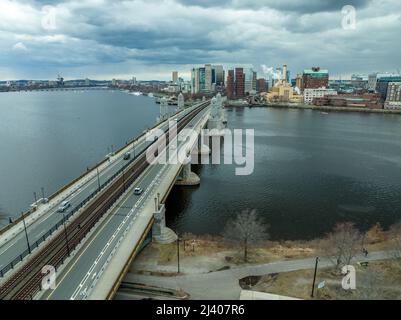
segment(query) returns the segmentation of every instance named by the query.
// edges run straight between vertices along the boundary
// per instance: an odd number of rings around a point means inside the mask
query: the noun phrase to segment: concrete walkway
[[[310,269],[314,268],[315,262],[315,258],[309,258],[305,259],[301,259],[275,262],[257,265],[251,265],[219,271],[202,274],[189,274],[170,277],[152,276],[128,273],[123,281],[150,285],[177,290],[182,290],[190,294],[191,299],[232,300],[237,300],[240,296],[241,288],[239,285],[239,279],[252,275],[255,276],[306,269]],[[356,256],[351,263],[355,264],[360,261],[371,261],[391,258],[391,252],[387,251],[370,252],[367,258],[362,255]],[[331,266],[332,262],[327,258],[320,258],[319,264],[319,268]]]

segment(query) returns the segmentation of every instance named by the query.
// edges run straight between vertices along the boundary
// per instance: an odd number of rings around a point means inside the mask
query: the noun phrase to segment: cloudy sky
[[[276,67],[286,62],[293,75],[305,68],[316,65],[329,69],[331,75],[335,77],[375,71],[393,72],[401,68],[401,0],[253,0],[142,0],[125,1],[93,0],[49,1],[29,0],[0,0],[0,79],[34,79],[55,78],[60,72],[66,79],[88,77],[92,79],[130,78],[134,75],[139,79],[170,79],[172,70],[177,70],[187,79],[192,65],[208,63],[221,63],[228,67],[235,65],[252,65],[261,75],[262,65]],[[355,25],[352,21],[353,12],[346,8],[341,11],[346,4],[355,7]]]

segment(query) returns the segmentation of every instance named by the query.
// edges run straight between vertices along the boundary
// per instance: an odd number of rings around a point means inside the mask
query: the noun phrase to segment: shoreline
[[[397,114],[401,115],[401,109],[371,109],[367,108],[347,107],[323,106],[318,106],[303,104],[263,104],[259,105],[243,104],[229,104],[229,103],[224,106],[227,107],[238,107],[261,108],[268,108],[289,109],[312,110],[319,111],[323,111],[346,112],[368,113],[387,114]]]

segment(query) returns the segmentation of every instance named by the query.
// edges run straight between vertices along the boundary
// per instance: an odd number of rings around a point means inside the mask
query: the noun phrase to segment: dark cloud
[[[238,1],[230,0],[215,1],[211,0],[180,0],[181,4],[188,5],[206,7],[223,7],[246,8],[258,9],[265,8],[269,8],[284,11],[306,13],[327,12],[341,10],[344,5],[351,5],[359,9],[367,6],[371,0],[310,0],[306,1],[290,0],[242,0]]]
[[[341,0],[337,1],[321,0],[298,1],[282,0],[225,0],[218,2],[210,0],[182,0],[88,1],[46,1],[36,0],[16,1],[2,0],[0,4],[0,64],[11,70],[35,72],[52,70],[52,74],[60,70],[96,74],[102,73],[106,65],[108,73],[117,72],[132,73],[132,69],[154,70],[158,65],[169,74],[172,68],[179,70],[181,65],[189,70],[190,65],[207,63],[252,64],[257,68],[262,64],[277,66],[287,62],[293,74],[313,65],[329,68],[332,74],[377,71],[391,71],[401,66],[394,65],[399,61],[397,57],[401,44],[397,32],[401,27],[401,4],[399,0]],[[341,26],[341,8],[349,3],[357,8],[358,23],[356,30],[344,30]],[[46,30],[41,27],[42,5],[55,5],[57,9],[57,30]],[[1,11],[2,3],[15,7],[14,16]]]

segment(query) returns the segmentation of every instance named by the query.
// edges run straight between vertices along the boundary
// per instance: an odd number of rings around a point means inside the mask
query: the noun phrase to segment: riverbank
[[[367,113],[390,114],[401,114],[401,109],[372,109],[366,108],[346,107],[324,106],[317,106],[305,104],[297,104],[287,103],[289,104],[280,103],[264,104],[252,105],[248,103],[237,104],[235,103],[228,103],[225,107],[236,107],[243,106],[241,107],[260,108],[271,108],[290,109],[313,110],[327,112],[332,112],[330,111],[339,112],[350,112]]]
[[[245,265],[254,265],[288,260],[309,258],[327,255],[327,248],[332,244],[328,238],[322,238],[306,241],[299,240],[295,241],[284,240],[280,241],[263,241],[253,245],[249,248],[247,261],[243,261],[243,247],[227,242],[220,236],[202,235],[184,234],[180,243],[180,265],[182,273],[204,273],[217,271]],[[155,243],[151,243],[139,255],[131,267],[131,272],[150,274],[160,274],[173,275],[177,270],[177,243],[162,245]],[[401,238],[401,224],[396,224],[386,232],[377,224],[367,231],[363,237],[361,248],[362,253],[362,245],[368,252],[388,250],[394,250],[394,238]]]
[[[152,243],[141,252],[132,264],[126,277],[126,281],[163,288],[184,290],[192,299],[203,299],[206,290],[208,299],[238,299],[242,290],[249,290],[304,299],[311,299],[310,293],[314,270],[315,257],[319,256],[318,270],[316,280],[315,299],[333,300],[342,299],[401,299],[401,288],[398,284],[401,280],[400,260],[396,258],[401,248],[394,247],[393,238],[401,238],[401,225],[399,224],[385,232],[377,225],[369,230],[363,238],[362,246],[368,250],[368,255],[358,250],[350,261],[355,269],[357,280],[357,290],[342,290],[343,275],[335,269],[333,259],[326,256],[327,238],[308,241],[264,241],[250,249],[248,262],[243,261],[242,248],[225,242],[221,237],[205,235],[199,236],[188,234],[182,236],[179,248],[179,261],[180,271],[178,275],[177,244],[161,245]]]

